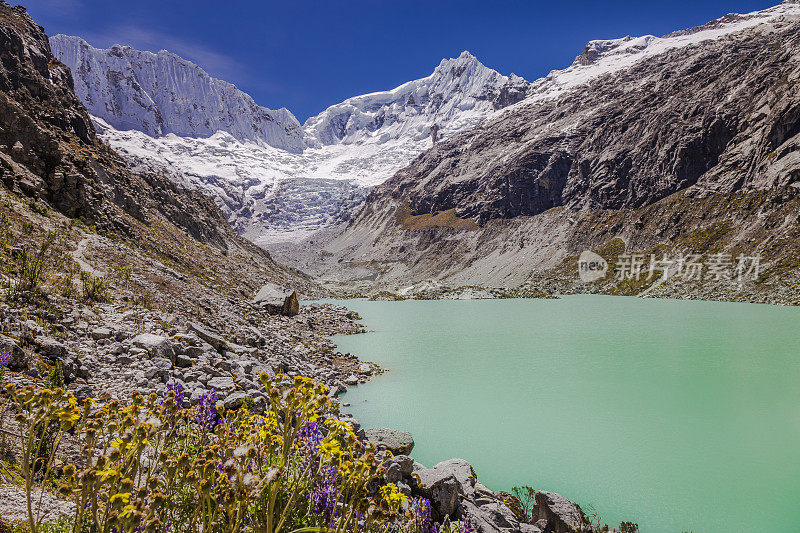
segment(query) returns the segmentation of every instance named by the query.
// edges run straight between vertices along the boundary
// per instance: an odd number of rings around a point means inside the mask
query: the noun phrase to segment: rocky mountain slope
[[[176,181],[212,193],[237,231],[258,244],[295,239],[321,228],[332,227],[344,221],[365,196],[368,188],[384,181],[432,144],[432,127],[439,140],[470,128],[497,110],[523,99],[530,84],[515,75],[506,77],[486,67],[467,51],[454,59],[444,59],[431,75],[390,90],[351,98],[309,119],[301,130],[287,111],[280,115],[253,105],[252,99],[229,84],[210,77],[198,67],[166,51],[154,54],[117,46],[106,50],[95,49],[79,38],[57,35],[51,39],[55,55],[70,67],[76,79],[77,92],[93,116],[100,135],[138,171],[165,171]],[[252,123],[269,134],[260,137],[251,132],[242,132],[242,125]],[[263,118],[276,117],[269,131]]]
[[[518,287],[563,277],[553,290],[602,290],[636,294],[649,284],[616,283],[607,278],[592,285],[577,284],[577,254],[621,241],[622,250],[615,253],[715,253],[763,255],[765,276],[749,287],[665,284],[662,294],[786,301],[797,300],[788,289],[797,277],[798,194],[800,190],[800,106],[800,4],[792,0],[760,13],[727,16],[701,27],[658,38],[592,42],[574,63],[570,80],[583,80],[571,88],[554,84],[568,74],[559,72],[532,84],[531,97],[469,130],[438,143],[372,192],[346,229],[318,251],[319,242],[309,249],[303,266],[325,276],[391,282],[398,287],[430,279],[446,284]],[[341,265],[349,265],[348,274],[341,274]]]

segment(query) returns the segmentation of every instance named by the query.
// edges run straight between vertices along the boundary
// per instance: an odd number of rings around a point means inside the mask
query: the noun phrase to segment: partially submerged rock
[[[533,522],[547,533],[571,533],[575,531],[593,531],[586,516],[578,505],[561,495],[556,493],[539,490],[536,494],[533,515]]]

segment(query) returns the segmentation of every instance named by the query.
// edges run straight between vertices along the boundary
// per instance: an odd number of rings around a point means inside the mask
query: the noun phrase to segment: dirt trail
[[[79,265],[82,271],[89,273],[96,277],[104,277],[105,273],[97,270],[88,262],[85,254],[86,248],[89,243],[95,243],[97,239],[95,236],[85,236],[78,244],[76,250],[71,253],[72,257]]]

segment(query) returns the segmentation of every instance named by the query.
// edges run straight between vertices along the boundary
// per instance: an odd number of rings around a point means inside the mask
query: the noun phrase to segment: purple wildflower
[[[326,466],[322,468],[320,477],[314,480],[311,493],[309,497],[314,512],[326,525],[330,525],[335,517],[336,513],[336,509],[335,505],[339,495],[340,489],[338,485],[338,474],[335,466]]]
[[[5,368],[9,366],[12,360],[12,354],[8,351],[0,351],[0,368]]]
[[[163,394],[163,398],[159,402],[160,405],[168,396],[170,392],[175,392],[175,400],[176,404],[179,408],[183,407],[184,403],[185,395],[183,387],[180,382],[175,382],[167,384],[167,390]]]
[[[476,530],[469,518],[466,518],[459,527],[456,531],[456,533],[475,533]]]
[[[317,421],[307,421],[300,428],[296,437],[298,447],[303,454],[309,457],[316,454],[318,446],[322,440],[323,436]]]
[[[437,533],[437,529],[433,523],[431,515],[431,503],[428,499],[421,497],[417,498],[411,498],[409,508],[411,515],[411,519],[415,529],[414,528],[415,533]]]
[[[221,418],[217,409],[217,395],[215,390],[212,389],[200,396],[199,403],[197,409],[197,414],[196,418],[197,422],[209,431],[213,431],[221,421]]]

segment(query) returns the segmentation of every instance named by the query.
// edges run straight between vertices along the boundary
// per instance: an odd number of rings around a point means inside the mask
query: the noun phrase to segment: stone
[[[578,505],[561,495],[556,493],[539,490],[536,494],[533,512],[533,522],[539,527],[550,533],[570,533],[588,525],[588,519],[582,510]],[[543,528],[540,523],[544,524]]]
[[[229,377],[215,377],[207,381],[207,387],[210,389],[222,390],[226,390],[235,388],[235,383],[233,379]]]
[[[469,496],[473,494],[476,481],[476,477],[474,471],[469,463],[461,459],[452,459],[439,463],[431,468],[415,470],[418,489],[422,495],[430,499],[434,507],[441,516],[453,516],[458,509],[461,496]]]
[[[192,359],[184,355],[177,355],[175,358],[175,366],[181,368],[188,368],[192,366]]]
[[[196,322],[189,322],[188,328],[198,335],[197,336],[220,352],[230,349],[228,342],[224,339],[208,330],[198,323]]]
[[[225,398],[223,404],[225,408],[233,410],[238,409],[242,406],[245,400],[249,396],[245,393],[238,392],[231,394]]]
[[[174,361],[175,354],[169,338],[163,336],[145,333],[142,333],[133,338],[131,341],[133,345],[143,349],[151,355],[151,357],[164,358]]]
[[[185,348],[183,355],[195,359],[201,357],[208,352],[200,346],[190,346]]]
[[[172,364],[170,360],[165,358],[157,358],[150,361],[151,366],[145,371],[144,375],[149,379],[154,377],[159,378],[167,376],[172,368]]]
[[[403,476],[401,470],[400,465],[396,463],[391,463],[387,469],[385,478],[388,483],[396,483],[402,480]]]
[[[372,428],[364,430],[367,441],[380,449],[387,449],[396,455],[408,455],[412,450],[414,446],[413,437],[409,432],[387,428]]]
[[[392,463],[396,464],[398,465],[403,476],[407,477],[411,475],[414,469],[414,462],[409,456],[405,455],[395,455],[392,459]]]
[[[9,364],[9,369],[16,371],[24,370],[27,366],[27,358],[24,350],[19,346],[15,340],[0,334],[0,351],[11,353],[11,360]]]
[[[198,404],[201,396],[205,394],[208,391],[202,387],[198,387],[190,390],[186,395],[188,398],[191,405],[193,406]]]
[[[63,359],[66,354],[68,349],[66,345],[54,339],[47,337],[36,337],[33,342],[37,347],[39,353],[50,360]]]
[[[76,398],[79,402],[83,403],[86,399],[93,398],[94,394],[93,388],[88,385],[80,385],[74,389],[73,393]]]
[[[96,340],[110,339],[114,335],[112,330],[107,327],[99,327],[91,331],[91,336]]]
[[[367,375],[371,375],[372,371],[372,366],[366,363],[363,363],[359,365],[358,370],[360,374]]]

